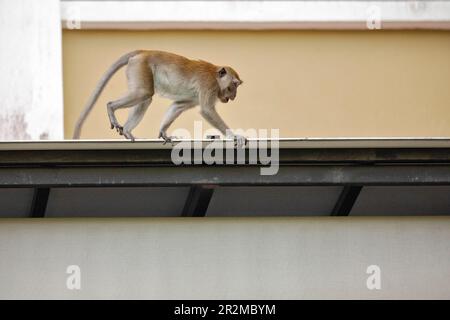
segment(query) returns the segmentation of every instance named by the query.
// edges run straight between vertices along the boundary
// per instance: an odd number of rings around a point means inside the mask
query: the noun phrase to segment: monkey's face
[[[217,77],[220,90],[219,89],[218,97],[222,103],[226,103],[230,100],[234,100],[237,95],[237,89],[243,82],[239,77],[239,75],[230,67],[221,67],[218,72]]]

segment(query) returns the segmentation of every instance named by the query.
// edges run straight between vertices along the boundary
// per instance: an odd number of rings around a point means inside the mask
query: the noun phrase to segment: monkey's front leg
[[[164,140],[164,144],[169,143],[173,144],[172,140],[177,137],[168,136],[167,131],[171,124],[175,121],[178,116],[186,110],[195,106],[195,103],[188,101],[180,101],[178,102],[174,102],[167,110],[161,123],[159,134],[158,138],[162,138]]]
[[[246,145],[247,141],[245,137],[238,135],[234,134],[231,130],[222,119],[215,109],[214,107],[205,107],[201,109],[201,115],[212,125],[222,133],[225,137],[234,139],[236,146],[240,148]]]

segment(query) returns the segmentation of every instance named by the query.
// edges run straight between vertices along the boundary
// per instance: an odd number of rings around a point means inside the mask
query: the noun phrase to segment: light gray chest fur
[[[171,72],[165,68],[158,67],[154,71],[154,84],[155,92],[161,96],[169,99],[173,101],[198,100],[198,93],[195,87],[194,81],[187,81],[180,76],[177,72]]]

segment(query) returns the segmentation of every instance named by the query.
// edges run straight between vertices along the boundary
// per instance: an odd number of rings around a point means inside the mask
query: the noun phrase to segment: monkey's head
[[[236,71],[230,67],[219,67],[217,74],[217,79],[219,86],[219,90],[218,97],[222,103],[226,103],[230,100],[235,100],[237,93],[237,89],[243,82],[239,77]]]

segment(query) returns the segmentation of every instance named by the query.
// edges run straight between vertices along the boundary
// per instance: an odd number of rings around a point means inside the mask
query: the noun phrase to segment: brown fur
[[[223,67],[201,60],[192,60],[176,54],[160,51],[150,51],[138,50],[123,56],[108,70],[97,86],[78,121],[74,133],[74,139],[79,139],[81,132],[81,127],[110,78],[121,68],[127,64],[128,92],[121,99],[108,103],[108,114],[111,124],[111,128],[115,128],[119,133],[129,139],[134,140],[131,131],[137,126],[151,102],[154,94],[158,93],[173,100],[174,104],[170,107],[161,125],[159,136],[166,141],[171,141],[165,132],[170,125],[182,112],[197,105],[201,106],[201,113],[204,118],[224,134],[231,135],[228,127],[219,116],[215,110],[215,104],[218,99],[224,103],[235,99],[237,92],[237,87],[243,83],[236,71],[228,66]],[[114,112],[121,108],[133,108],[126,123],[123,128],[117,121]]]

